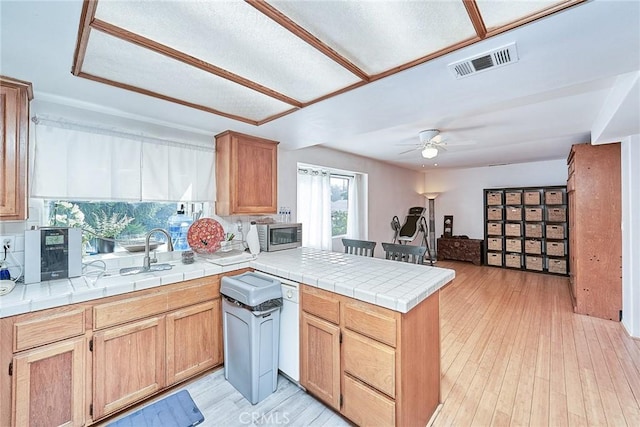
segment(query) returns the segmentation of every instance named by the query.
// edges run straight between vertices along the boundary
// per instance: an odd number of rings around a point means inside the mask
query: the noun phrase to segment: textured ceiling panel
[[[402,65],[475,36],[476,34],[462,1],[272,1],[271,4],[291,19],[368,73],[377,74]]]
[[[143,2],[139,1],[121,2],[111,2],[99,1],[95,17],[99,19],[197,58],[302,102],[308,102],[361,81],[360,79],[296,36],[245,2],[205,2],[187,1]]]
[[[490,29],[506,25],[523,18],[559,4],[566,3],[568,1],[547,1],[543,0],[525,1],[520,0],[516,1],[476,0],[479,9],[486,27]]]
[[[94,30],[90,35],[82,69],[86,73],[174,98],[180,100],[214,109],[225,113],[259,121],[292,109],[290,105],[214,75],[149,50]]]

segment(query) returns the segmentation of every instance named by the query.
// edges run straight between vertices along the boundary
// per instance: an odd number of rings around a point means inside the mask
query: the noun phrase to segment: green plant
[[[128,215],[121,216],[117,213],[113,213],[110,217],[103,211],[96,213],[92,213],[95,221],[95,225],[92,230],[96,236],[103,238],[114,238],[120,234],[134,219],[127,216]]]

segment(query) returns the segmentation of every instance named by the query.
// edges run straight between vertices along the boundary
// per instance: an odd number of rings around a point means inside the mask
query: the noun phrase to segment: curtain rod
[[[91,125],[75,122],[60,118],[51,118],[34,115],[31,120],[35,125],[48,125],[64,129],[70,129],[82,131],[90,133],[121,137],[122,138],[145,142],[150,142],[162,145],[190,148],[191,149],[199,149],[203,151],[214,151],[214,147],[209,147],[198,144],[192,144],[149,136],[142,134],[137,134],[111,128],[102,127],[95,125]]]

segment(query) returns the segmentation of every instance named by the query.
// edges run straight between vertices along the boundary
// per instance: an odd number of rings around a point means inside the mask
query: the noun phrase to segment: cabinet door
[[[221,363],[221,316],[220,299],[179,310],[167,315],[166,320],[166,341],[167,385],[173,384]]]
[[[340,330],[338,326],[330,323],[302,311],[301,318],[301,384],[310,392],[338,411],[340,407]]]
[[[0,149],[0,165],[2,165],[0,184],[0,219],[7,220],[25,220],[27,215],[26,207],[27,203],[26,193],[27,169],[27,148],[28,108],[27,89],[18,87],[5,86],[6,82],[2,81],[3,85],[0,88],[0,138],[2,142]]]
[[[94,359],[93,370],[94,380],[93,384],[94,392],[94,419],[100,418],[156,392],[164,387],[165,381],[164,361],[165,343],[165,317],[155,317],[125,325],[104,330],[94,334]]]
[[[78,337],[57,343],[47,345],[15,356],[13,360],[13,426],[43,426],[84,425],[85,393],[85,354],[86,342],[85,337]]]
[[[396,406],[395,402],[384,395],[357,381],[345,374],[344,383],[344,403],[342,413],[358,426],[374,426],[379,427],[396,425],[395,416]]]

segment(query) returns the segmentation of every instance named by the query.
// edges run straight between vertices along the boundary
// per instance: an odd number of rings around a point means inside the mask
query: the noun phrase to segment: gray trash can
[[[281,283],[275,279],[268,278],[250,272],[235,276],[226,276],[222,278],[220,292],[223,296],[222,306],[223,310],[224,366],[225,377],[251,404],[256,404],[275,391],[277,387],[280,314],[282,303]]]

